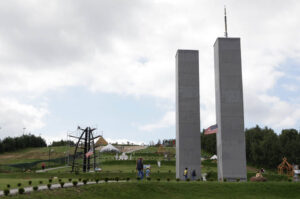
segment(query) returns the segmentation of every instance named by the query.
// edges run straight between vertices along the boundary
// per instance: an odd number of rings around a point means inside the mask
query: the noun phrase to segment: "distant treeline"
[[[8,137],[2,140],[0,140],[0,153],[6,152],[10,152],[15,151],[21,149],[32,147],[46,147],[47,145],[45,140],[39,136],[39,137],[29,134],[27,135],[23,135],[19,137],[13,137],[15,138],[9,137]]]
[[[294,164],[300,164],[300,132],[294,129],[286,129],[282,130],[281,134],[277,135],[272,129],[267,127],[261,128],[257,125],[256,127],[245,130],[246,140],[246,150],[247,164],[259,167],[272,168],[276,168],[281,162],[283,157],[286,157],[289,163]],[[204,133],[201,133],[201,148],[206,151],[212,154],[216,154],[216,134],[208,135],[204,135]]]
[[[68,145],[73,146],[76,144],[72,141],[68,140],[62,140],[58,141],[53,141],[51,146],[70,146]]]

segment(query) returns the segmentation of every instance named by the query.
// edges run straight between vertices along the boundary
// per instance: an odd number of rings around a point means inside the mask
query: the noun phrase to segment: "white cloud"
[[[298,86],[291,84],[282,84],[282,88],[284,88],[284,89],[292,92],[296,92],[298,90]]]
[[[300,122],[297,117],[293,117],[286,111],[287,107],[294,107],[294,112],[299,111],[300,103],[286,102],[278,97],[272,96],[267,92],[273,88],[278,79],[287,75],[278,69],[279,65],[287,59],[299,59],[300,55],[299,39],[300,30],[299,1],[293,0],[283,2],[278,0],[256,1],[245,1],[237,2],[233,0],[220,1],[198,1],[194,0],[182,1],[167,0],[157,1],[142,1],[138,0],[126,1],[97,1],[93,0],[85,1],[64,1],[54,0],[47,2],[34,0],[25,2],[20,1],[0,1],[0,61],[0,96],[8,96],[20,102],[20,96],[39,96],[45,93],[72,86],[86,87],[94,92],[116,93],[121,95],[146,96],[167,100],[174,108],[175,94],[175,51],[180,48],[191,49],[199,49],[200,65],[201,127],[205,128],[215,122],[214,92],[213,49],[215,38],[223,35],[223,5],[227,4],[229,35],[241,37],[242,50],[245,110],[245,118],[251,122],[273,125],[279,128],[295,125]],[[173,108],[169,108],[165,116],[157,123],[145,125],[141,128],[147,131],[174,125],[175,120]],[[31,116],[35,129],[42,126],[42,116]],[[30,106],[35,114],[42,112],[34,102],[23,106]],[[15,123],[15,131],[20,128],[17,120],[9,120]],[[283,122],[282,117],[290,119]],[[10,116],[4,115],[5,121]],[[263,115],[259,110],[265,110]],[[276,105],[276,112],[272,109]]]
[[[25,128],[25,132],[29,132],[34,133],[34,131],[41,128],[46,125],[43,122],[43,118],[48,112],[45,107],[35,107],[31,105],[25,104],[22,103],[13,99],[4,98],[0,98],[0,108],[1,106],[0,113],[1,122],[0,124],[1,128],[0,132],[2,137],[9,136],[15,136],[19,135],[23,133]]]
[[[165,114],[165,115],[158,121],[154,123],[148,124],[143,125],[139,126],[139,130],[144,131],[152,131],[156,129],[164,128],[172,126],[176,125],[175,124],[175,113],[174,111],[170,111],[166,113]]]

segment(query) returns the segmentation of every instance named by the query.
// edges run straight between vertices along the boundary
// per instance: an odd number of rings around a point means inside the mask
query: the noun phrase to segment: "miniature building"
[[[287,158],[284,157],[282,163],[279,165],[278,165],[277,169],[278,167],[278,174],[281,174],[282,175],[286,173],[287,175],[292,177],[294,175],[293,166],[287,162]]]

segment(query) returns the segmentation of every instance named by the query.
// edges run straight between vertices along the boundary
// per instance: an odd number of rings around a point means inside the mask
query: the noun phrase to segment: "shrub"
[[[37,191],[38,190],[38,186],[34,186],[33,189],[35,191]]]
[[[188,182],[191,180],[188,178],[185,180]]]
[[[105,182],[108,182],[109,179],[107,178],[105,178]]]
[[[199,178],[195,181],[200,181],[200,178]]]
[[[142,179],[139,177],[137,177],[138,182],[140,180]]]
[[[39,181],[39,184],[43,184],[43,181]]]
[[[168,183],[170,180],[170,178],[167,178]]]
[[[116,177],[115,180],[117,183],[119,181],[119,177]]]
[[[50,182],[48,183],[52,183],[52,179],[47,180]]]
[[[78,183],[77,181],[73,181],[73,186],[76,187]]]
[[[88,180],[86,179],[83,180],[84,185],[86,185]]]
[[[32,183],[31,179],[29,182],[28,180],[28,184],[31,185]]]
[[[21,187],[22,183],[18,183],[17,186],[20,187]]]
[[[62,182],[62,179],[58,179],[59,182]]]
[[[10,188],[12,186],[9,184],[7,184],[7,188]]]
[[[4,195],[7,196],[9,195],[10,191],[9,189],[5,189],[4,191]]]
[[[25,191],[25,189],[23,188],[19,188],[18,190],[19,194],[23,194]]]
[[[69,179],[68,179],[70,183],[72,180],[70,177]]]
[[[61,188],[63,188],[65,183],[61,181],[60,184]]]
[[[50,190],[51,188],[51,184],[49,184],[51,183],[47,184],[48,189]]]
[[[157,181],[160,181],[160,178],[157,178]]]
[[[83,180],[80,178],[77,180],[80,182]]]
[[[148,179],[146,180],[151,181],[151,178],[149,177],[146,178]]]
[[[127,182],[131,180],[130,179],[128,176],[126,179]]]
[[[97,179],[99,178],[95,179],[95,181],[98,185],[99,182],[99,179]]]

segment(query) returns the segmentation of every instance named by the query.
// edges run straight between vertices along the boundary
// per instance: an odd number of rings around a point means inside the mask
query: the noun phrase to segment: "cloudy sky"
[[[217,37],[222,37],[224,33],[223,8],[226,3],[228,11],[228,26],[229,36],[241,38],[245,117],[246,127],[251,127],[257,124],[274,128],[278,134],[283,128],[300,128],[300,122],[300,2],[296,0],[264,0],[260,1],[244,0],[119,0],[12,0],[0,2],[0,138],[20,135],[24,132],[43,136],[50,142],[61,138],[65,139],[68,132],[76,133],[76,125],[98,127],[98,133],[102,133],[110,141],[123,141],[127,140],[148,143],[152,140],[175,137],[175,54],[177,49],[199,49],[200,72],[201,128],[205,128],[215,123],[215,108],[213,54],[213,45]]]

